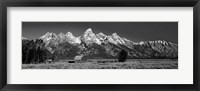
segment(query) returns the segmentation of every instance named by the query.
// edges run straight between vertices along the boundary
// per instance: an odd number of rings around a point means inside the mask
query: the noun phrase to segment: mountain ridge
[[[80,55],[81,54],[88,57],[89,58],[116,58],[120,50],[125,49],[128,53],[128,57],[131,58],[178,58],[178,45],[174,43],[163,40],[148,41],[134,42],[128,39],[120,37],[117,33],[114,33],[110,35],[106,35],[101,32],[97,34],[93,34],[92,28],[88,28],[81,36],[75,37],[71,32],[67,32],[66,34],[61,33],[57,35],[54,33],[47,32],[46,34],[38,38],[38,40],[42,40],[44,42],[46,49],[47,49],[52,53],[56,54],[57,55],[64,56],[64,57]]]

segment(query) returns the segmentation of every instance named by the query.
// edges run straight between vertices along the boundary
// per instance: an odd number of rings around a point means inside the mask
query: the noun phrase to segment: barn
[[[51,63],[52,61],[52,59],[48,59],[47,58],[46,63]]]
[[[81,61],[86,61],[87,60],[85,56],[83,55],[78,55],[74,57],[74,61],[80,62]]]

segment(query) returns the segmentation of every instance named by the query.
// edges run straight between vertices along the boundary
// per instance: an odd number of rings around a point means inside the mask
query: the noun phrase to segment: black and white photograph
[[[22,22],[22,69],[178,69],[178,22]]]

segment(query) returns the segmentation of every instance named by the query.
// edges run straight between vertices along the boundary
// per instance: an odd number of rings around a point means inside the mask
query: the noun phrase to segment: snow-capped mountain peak
[[[106,41],[104,40],[108,37],[106,35],[101,32],[97,34],[96,33],[97,38],[102,41]]]
[[[42,39],[46,44],[46,46],[49,45],[49,44],[51,41],[55,43],[53,44],[57,44],[58,43],[54,41],[57,41],[58,36],[54,33],[47,32],[47,33],[39,38],[40,39]]]
[[[142,45],[146,43],[142,41],[138,43],[140,44],[138,45]]]
[[[74,36],[73,35],[71,32],[67,32],[66,35],[67,38],[71,38],[71,39],[76,37]]]
[[[101,32],[97,34],[94,34],[91,28],[88,28],[81,36],[77,37],[73,36],[74,35],[70,32],[68,32],[65,34],[61,33],[57,35],[54,33],[47,32],[46,34],[40,37],[44,42],[45,43],[45,47],[48,48],[52,46],[56,46],[54,47],[57,48],[57,46],[62,46],[62,44],[69,43],[74,45],[70,45],[81,49],[80,52],[81,52],[85,55],[93,55],[93,54],[97,55],[99,53],[102,55],[106,54],[106,55],[114,57],[116,57],[117,53],[122,49],[124,49],[128,51],[129,53],[129,57],[134,58],[155,58],[153,57],[160,58],[176,58],[178,57],[177,52],[178,54],[178,45],[167,41],[161,40],[148,41],[134,42],[131,40],[121,37],[116,33],[114,33],[110,35],[105,35],[105,34]],[[66,48],[66,52],[70,51],[68,49],[74,47],[68,47],[70,48]],[[65,47],[63,47],[63,50],[65,50]],[[66,55],[66,53],[62,54],[65,55]],[[24,38],[22,37],[22,39],[26,39]]]
[[[62,38],[61,39],[65,38],[65,34],[61,33],[57,35],[59,36],[58,37]]]
[[[66,36],[72,36],[74,35],[70,32],[68,32],[67,31]]]
[[[60,36],[64,36],[64,34],[62,33],[57,34]]]
[[[84,33],[82,37],[83,37],[83,41],[87,42],[86,43],[86,44],[93,43],[101,44],[101,42],[94,33],[93,33],[91,28],[88,28]]]
[[[116,32],[111,35],[114,37],[119,37],[119,36]]]
[[[107,36],[103,33],[101,32],[97,35],[103,36]]]
[[[66,34],[66,38],[67,42],[71,43],[72,44],[76,43],[80,44],[81,42],[80,38],[74,36],[71,32],[67,32]]]
[[[88,32],[92,32],[92,28],[89,28],[85,31]]]
[[[112,37],[114,40],[115,41],[120,44],[124,44],[125,42],[117,33],[113,33],[112,36]]]
[[[94,37],[95,35],[92,31],[92,30],[93,29],[89,28],[84,32],[83,37]]]
[[[54,33],[47,32],[46,34],[40,37],[40,39],[43,39],[48,40],[57,38],[57,35]]]

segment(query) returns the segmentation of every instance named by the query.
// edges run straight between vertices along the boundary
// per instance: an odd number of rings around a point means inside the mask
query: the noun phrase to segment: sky
[[[95,33],[96,34],[101,32],[105,34],[106,35],[111,35],[112,33],[116,33],[121,37],[123,37],[133,41],[134,42],[147,41],[160,40],[164,40],[175,43],[178,43],[178,22],[22,22],[22,37],[24,37],[30,39],[36,39],[44,35],[48,32],[52,32],[57,34],[62,33],[66,34],[68,32],[74,33],[72,34],[77,37],[82,35],[88,28],[92,28],[93,33]]]

